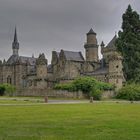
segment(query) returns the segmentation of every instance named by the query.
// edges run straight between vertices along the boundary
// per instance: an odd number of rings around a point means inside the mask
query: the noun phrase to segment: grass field
[[[16,106],[0,106],[0,140],[140,140],[140,104],[121,103],[117,103],[99,103],[87,104],[89,103],[83,104],[64,104],[54,105],[52,104],[28,106],[29,105],[21,106],[20,104]]]

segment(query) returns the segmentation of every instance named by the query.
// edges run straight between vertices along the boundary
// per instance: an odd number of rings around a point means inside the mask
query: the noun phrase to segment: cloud
[[[20,44],[20,54],[23,55],[30,56],[34,53],[36,57],[42,52],[46,52],[45,53],[50,63],[51,55],[51,51],[55,50],[59,51],[61,49],[77,51],[82,51],[84,54],[84,49],[83,45],[85,41],[86,33],[92,26],[97,34],[98,41],[100,45],[101,40],[104,40],[106,44],[111,40],[115,33],[115,31],[119,31],[121,24],[121,16],[125,11],[129,3],[132,4],[133,9],[140,10],[139,0],[105,0],[107,1],[99,0],[39,0],[0,0],[0,20],[1,18],[0,27],[0,59],[8,58],[11,51],[11,45],[13,38],[15,23],[17,27],[18,37]]]

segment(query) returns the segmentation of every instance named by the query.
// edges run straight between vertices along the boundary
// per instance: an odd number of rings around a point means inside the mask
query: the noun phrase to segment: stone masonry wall
[[[81,99],[88,98],[87,96],[80,91],[78,92],[70,92],[62,90],[58,90],[46,89],[37,89],[35,90],[31,89],[27,89],[25,90],[18,90],[15,94],[14,96],[40,96],[44,97],[43,96],[63,98],[74,98]],[[105,91],[102,95],[102,99],[106,99],[114,97],[115,93],[114,95],[114,91]]]
[[[18,90],[15,94],[15,96],[45,96],[52,97],[67,98],[80,98],[78,99],[86,98],[86,97],[83,93],[79,91],[80,92],[71,92],[59,90],[44,89],[34,89],[36,90],[32,89],[25,89],[27,90],[23,89],[25,90]]]

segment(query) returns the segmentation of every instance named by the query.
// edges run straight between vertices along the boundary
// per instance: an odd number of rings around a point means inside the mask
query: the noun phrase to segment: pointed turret
[[[93,31],[92,27],[87,34],[87,41],[84,46],[85,50],[86,57],[86,61],[97,62],[98,62],[98,45],[96,35],[97,34]]]
[[[17,35],[16,26],[15,28],[14,39],[12,44],[13,54],[14,55],[18,55],[19,45],[17,37]]]
[[[15,26],[15,31],[14,38],[14,42],[18,42],[17,35],[16,27]]]
[[[87,34],[87,35],[92,34],[96,35],[97,34],[93,31],[92,27]]]
[[[100,47],[101,45],[101,52],[103,55],[103,52],[105,45],[103,41],[102,40]]]
[[[103,47],[105,46],[104,42],[102,41],[100,46]]]

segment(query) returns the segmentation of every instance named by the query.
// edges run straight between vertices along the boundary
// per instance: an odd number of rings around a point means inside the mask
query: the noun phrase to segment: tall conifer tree
[[[122,26],[122,31],[119,31],[118,36],[119,36],[116,42],[116,45],[118,49],[118,51],[120,51],[123,57],[123,60],[124,74],[127,81],[136,82],[140,82],[140,18],[137,12],[132,10],[131,6],[129,5],[125,13],[123,14],[122,19],[123,19]]]

